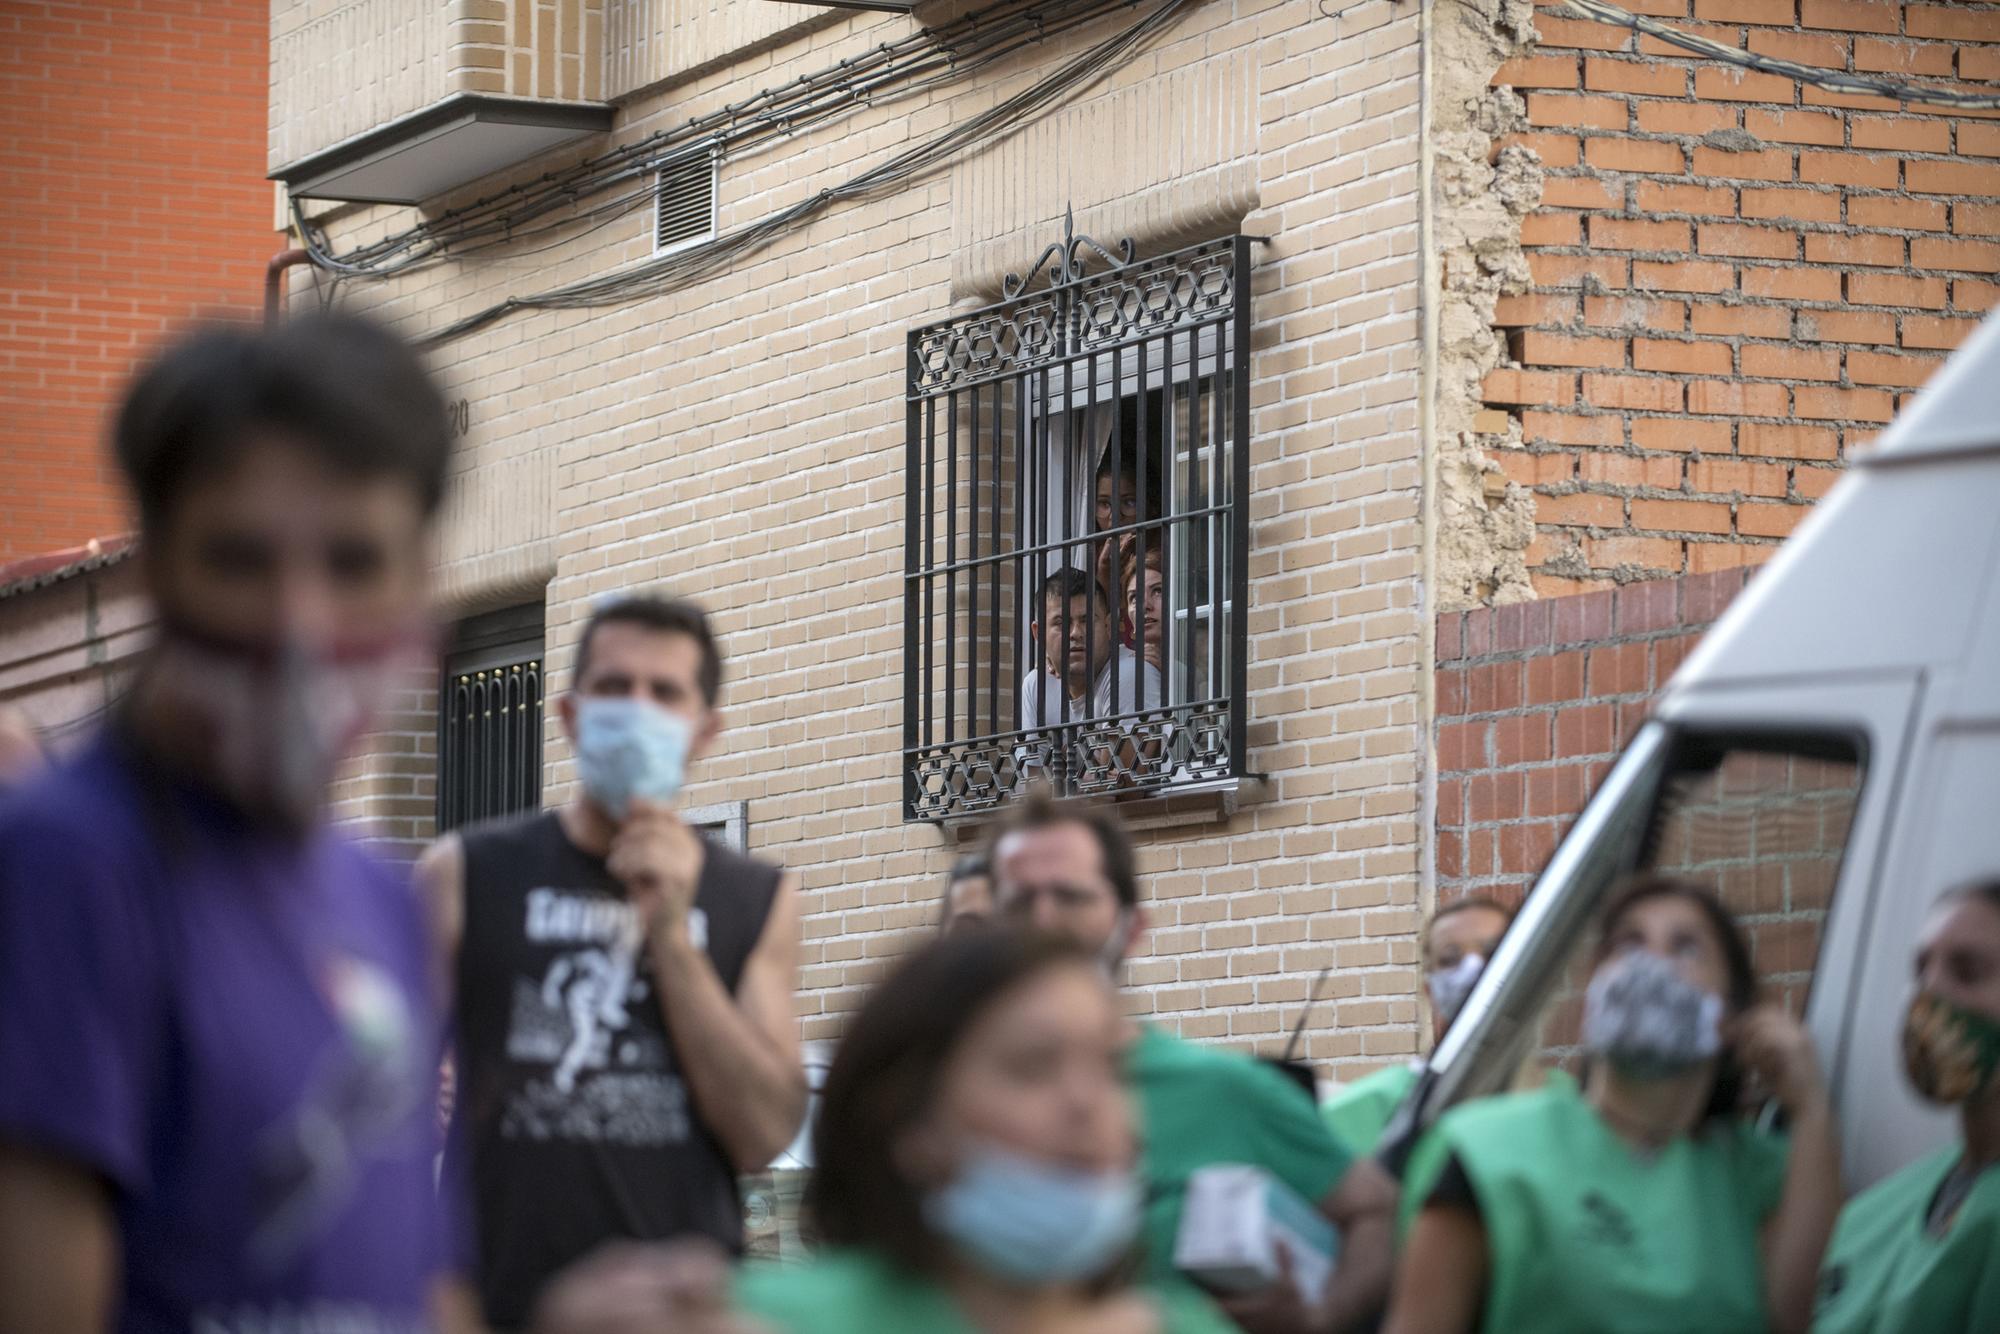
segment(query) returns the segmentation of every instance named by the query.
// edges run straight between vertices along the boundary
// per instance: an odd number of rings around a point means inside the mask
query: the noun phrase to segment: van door
[[[1463,1099],[1540,1082],[1553,1070],[1577,1070],[1583,989],[1592,968],[1599,913],[1615,884],[1635,873],[1661,873],[1702,882],[1717,892],[1745,930],[1766,995],[1805,1017],[1838,1088],[1851,981],[1867,943],[1867,926],[1920,686],[1914,675],[1752,685],[1670,694],[1615,767],[1544,872],[1466,1007],[1432,1059],[1429,1073],[1389,1134],[1425,1125]]]

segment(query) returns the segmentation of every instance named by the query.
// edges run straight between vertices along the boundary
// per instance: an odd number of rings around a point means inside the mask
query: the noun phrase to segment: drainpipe
[[[268,261],[265,279],[265,323],[267,327],[274,326],[279,320],[282,308],[283,278],[285,271],[294,266],[310,262],[310,253],[304,249],[294,248],[280,251]]]

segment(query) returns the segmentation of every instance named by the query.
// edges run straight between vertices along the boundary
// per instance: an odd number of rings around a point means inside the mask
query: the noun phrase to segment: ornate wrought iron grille
[[[1039,786],[1057,797],[1138,794],[1210,784],[1244,774],[1251,238],[1232,235],[1140,262],[1127,239],[1116,256],[1068,226],[1022,279],[1009,277],[1002,303],[913,330],[908,339],[904,739],[905,818],[936,821],[992,809]]]
[[[542,661],[542,606],[532,605],[468,619],[458,627],[440,684],[437,824],[439,833],[469,823],[537,809],[540,801],[543,718]]]

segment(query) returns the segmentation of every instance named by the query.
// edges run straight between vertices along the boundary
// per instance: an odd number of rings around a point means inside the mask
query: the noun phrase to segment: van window
[[[1608,873],[1614,867],[1633,874],[1659,873],[1693,881],[1717,892],[1748,938],[1764,995],[1802,1016],[1834,887],[1861,791],[1864,765],[1853,741],[1831,738],[1716,739],[1681,735],[1667,749],[1649,820],[1630,828],[1625,856],[1598,859],[1597,884],[1546,887],[1554,891],[1589,895],[1595,902],[1590,911],[1569,916],[1582,927],[1566,948],[1557,986],[1547,988],[1533,1024],[1532,1058],[1519,1083],[1533,1085],[1553,1066],[1577,1072],[1584,987],[1591,971],[1602,907],[1623,877]]]

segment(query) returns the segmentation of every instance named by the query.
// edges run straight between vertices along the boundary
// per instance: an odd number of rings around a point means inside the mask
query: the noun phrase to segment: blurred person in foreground
[[[1160,1284],[1185,1281],[1173,1267],[1173,1253],[1189,1180],[1197,1169],[1214,1164],[1246,1164],[1262,1168],[1326,1216],[1339,1231],[1339,1254],[1327,1291],[1316,1305],[1301,1302],[1291,1281],[1280,1281],[1265,1292],[1222,1301],[1239,1326],[1256,1333],[1357,1328],[1379,1310],[1387,1292],[1396,1186],[1378,1164],[1352,1155],[1332,1138],[1310,1100],[1279,1071],[1242,1053],[1186,1042],[1149,1023],[1130,1033],[1124,1057],[1125,1080],[1139,1106],[1144,1145],[1140,1171],[1146,1183],[1145,1273]],[[992,853],[1000,920],[1068,936],[1089,951],[1108,976],[1123,962],[1144,931],[1133,848],[1116,818],[1102,811],[1030,802],[997,837]]]
[[[334,771],[393,686],[432,660],[427,538],[444,489],[450,434],[443,397],[414,355],[387,331],[349,316],[307,316],[268,332],[210,329],[169,346],[135,380],[116,420],[115,452],[141,519],[140,567],[160,628],[112,722],[83,749],[0,802],[0,1329],[16,1334],[117,1330],[429,1329],[448,1263],[433,1186],[430,1081],[438,1043],[422,914],[405,883],[327,827],[323,801]]]
[[[1472,1330],[1601,1331],[1804,1330],[1810,1321],[1815,1278],[1840,1197],[1838,1144],[1829,1100],[1809,1034],[1778,1005],[1762,1003],[1748,947],[1728,912],[1705,886],[1655,876],[1624,887],[1606,913],[1584,1006],[1583,1045],[1590,1058],[1580,1086],[1556,1081],[1539,1090],[1472,1101],[1447,1113],[1413,1156],[1404,1185],[1424,1199],[1403,1254],[1388,1334],[1457,1334]],[[1744,1073],[1754,1074],[1789,1116],[1789,1138],[1756,1132],[1741,1112]]]
[[[1453,902],[1433,914],[1422,939],[1422,968],[1431,1003],[1433,1047],[1443,1039],[1511,923],[1513,913],[1495,900],[1476,895]],[[1357,1157],[1373,1154],[1391,1117],[1413,1087],[1426,1062],[1422,1058],[1386,1067],[1336,1091],[1321,1107],[1322,1115],[1333,1134]]]
[[[962,856],[953,866],[945,891],[940,923],[940,934],[950,934],[986,924],[993,915],[991,867],[983,851]]]
[[[579,637],[571,688],[556,704],[575,754],[579,783],[563,807],[447,834],[418,865],[454,998],[457,1089],[444,1177],[473,1204],[477,1284],[486,1320],[505,1329],[525,1323],[541,1286],[561,1268],[612,1239],[657,1240],[693,1234],[740,1252],[744,1227],[736,1174],[761,1170],[793,1140],[804,1114],[806,1091],[793,1012],[800,930],[794,876],[707,839],[674,809],[688,769],[720,734],[721,655],[704,612],[685,600],[630,594],[600,605]]]
[[[848,1029],[828,1074],[815,1129],[816,1172],[805,1206],[822,1248],[806,1265],[754,1264],[732,1279],[716,1257],[683,1245],[594,1256],[551,1287],[542,1314],[559,1320],[582,1308],[604,1313],[609,1283],[623,1283],[632,1294],[629,1323],[606,1323],[607,1331],[673,1330],[686,1334],[747,1330],[790,1334],[1224,1334],[1229,1324],[1195,1292],[1134,1286],[1135,1254],[1143,1210],[1132,1110],[1118,1071],[1124,1033],[1114,994],[1091,955],[1068,940],[1031,936],[998,926],[939,938],[903,962],[872,992]]]
[[[1961,1141],[1918,1160],[1855,1197],[1842,1212],[1822,1270],[1814,1334],[1929,1334],[1933,1331],[2000,1330],[2000,1103],[2000,880],[1988,880],[1948,893],[1938,904],[1920,940],[1903,1036],[1905,1072],[1923,1099],[1957,1111]]]
[[[0,795],[22,785],[42,771],[49,761],[49,754],[34,724],[23,711],[12,705],[0,703]]]

